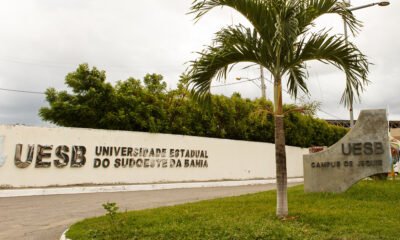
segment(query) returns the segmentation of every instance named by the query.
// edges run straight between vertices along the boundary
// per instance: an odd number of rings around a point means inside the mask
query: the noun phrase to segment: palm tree
[[[353,34],[357,33],[362,24],[347,9],[348,5],[338,0],[193,0],[190,13],[195,14],[195,20],[199,20],[204,14],[217,7],[230,7],[242,14],[251,23],[252,27],[247,27],[241,24],[224,28],[217,32],[212,44],[200,53],[198,59],[191,62],[187,72],[189,77],[193,96],[201,101],[209,99],[211,81],[215,78],[219,80],[226,77],[228,71],[237,63],[244,62],[261,65],[271,73],[274,83],[274,110],[277,192],[277,206],[276,213],[278,217],[282,218],[288,215],[287,194],[287,178],[285,144],[282,99],[282,82],[286,83],[289,92],[295,99],[299,90],[308,94],[308,90],[306,82],[308,75],[306,63],[312,60],[334,65],[345,73],[346,84],[341,101],[346,106],[363,91],[368,82],[367,77],[369,64],[366,58],[355,45],[346,42],[342,35],[331,35],[328,30],[315,32],[310,31],[316,19],[325,14],[336,14],[343,18]]]

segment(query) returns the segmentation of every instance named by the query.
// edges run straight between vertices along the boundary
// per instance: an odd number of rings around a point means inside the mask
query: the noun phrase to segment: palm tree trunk
[[[285,140],[283,110],[282,95],[282,91],[281,78],[275,78],[274,89],[274,95],[275,117],[275,140],[276,170],[277,192],[277,204],[276,213],[277,217],[282,218],[288,216],[287,187],[287,174],[286,161]]]

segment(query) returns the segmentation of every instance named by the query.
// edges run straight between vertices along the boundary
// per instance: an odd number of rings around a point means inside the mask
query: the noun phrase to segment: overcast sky
[[[129,77],[141,78],[147,73],[158,73],[163,75],[169,88],[175,88],[180,74],[187,68],[186,62],[196,59],[196,53],[211,42],[214,33],[224,26],[234,23],[247,23],[242,17],[229,8],[216,9],[195,24],[192,16],[187,14],[192,0],[36,0],[0,0],[0,88],[39,92],[38,94],[22,93],[0,90],[0,124],[49,125],[38,118],[38,108],[47,105],[43,93],[47,88],[66,89],[64,83],[66,74],[75,70],[80,63],[87,63],[107,72],[107,81],[114,83]],[[355,16],[365,24],[358,36],[348,38],[357,44],[373,64],[369,78],[371,83],[363,94],[361,104],[355,104],[355,117],[361,109],[380,108],[389,108],[390,120],[400,120],[400,109],[399,98],[400,86],[399,79],[400,33],[398,25],[400,21],[400,1],[394,0],[389,7],[373,7],[355,11]],[[339,103],[344,87],[345,75],[335,68],[319,63],[310,63],[309,68],[310,76],[308,80],[311,96],[306,101],[318,101],[322,104],[318,117],[326,119],[348,119],[348,111]],[[240,92],[242,96],[251,98],[260,97],[262,91],[250,81],[239,84],[213,88],[213,92],[230,96],[234,92]],[[343,34],[343,24],[340,18],[333,16],[327,16],[317,22],[317,29],[324,27],[331,29],[332,33]],[[259,70],[256,66],[248,69],[237,67],[229,76],[225,83],[234,83],[236,77],[250,78],[259,77]],[[365,0],[351,0],[354,7],[372,2]],[[272,98],[271,84],[267,82],[267,97]],[[284,102],[295,102],[285,95]],[[221,85],[219,81],[212,85]],[[270,79],[269,74],[265,76]]]

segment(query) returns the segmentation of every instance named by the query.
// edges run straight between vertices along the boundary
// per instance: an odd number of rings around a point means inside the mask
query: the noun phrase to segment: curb
[[[270,184],[276,183],[276,179],[267,179],[265,180],[250,180],[228,181],[200,182],[173,183],[155,184],[122,185],[108,186],[99,186],[77,187],[46,188],[22,189],[10,189],[0,190],[0,198],[11,197],[38,196],[68,194],[98,193],[126,192],[131,191],[143,191],[160,190],[184,188],[216,187],[220,187],[241,186],[249,185]],[[302,182],[305,180],[302,178],[289,178],[287,183],[293,183]]]
[[[60,238],[60,240],[72,240],[65,237],[67,236],[65,235],[66,233],[69,229],[68,227],[62,234]]]

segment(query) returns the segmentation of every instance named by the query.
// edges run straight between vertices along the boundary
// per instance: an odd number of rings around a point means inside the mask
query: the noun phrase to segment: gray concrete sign
[[[390,156],[390,146],[388,132],[388,124],[386,110],[382,109],[376,110],[362,110],[356,124],[349,132],[349,133],[338,142],[329,148],[321,152],[309,154],[303,156],[304,179],[304,187],[306,192],[343,192],[363,178],[376,174],[381,173],[389,172],[391,163]]]

